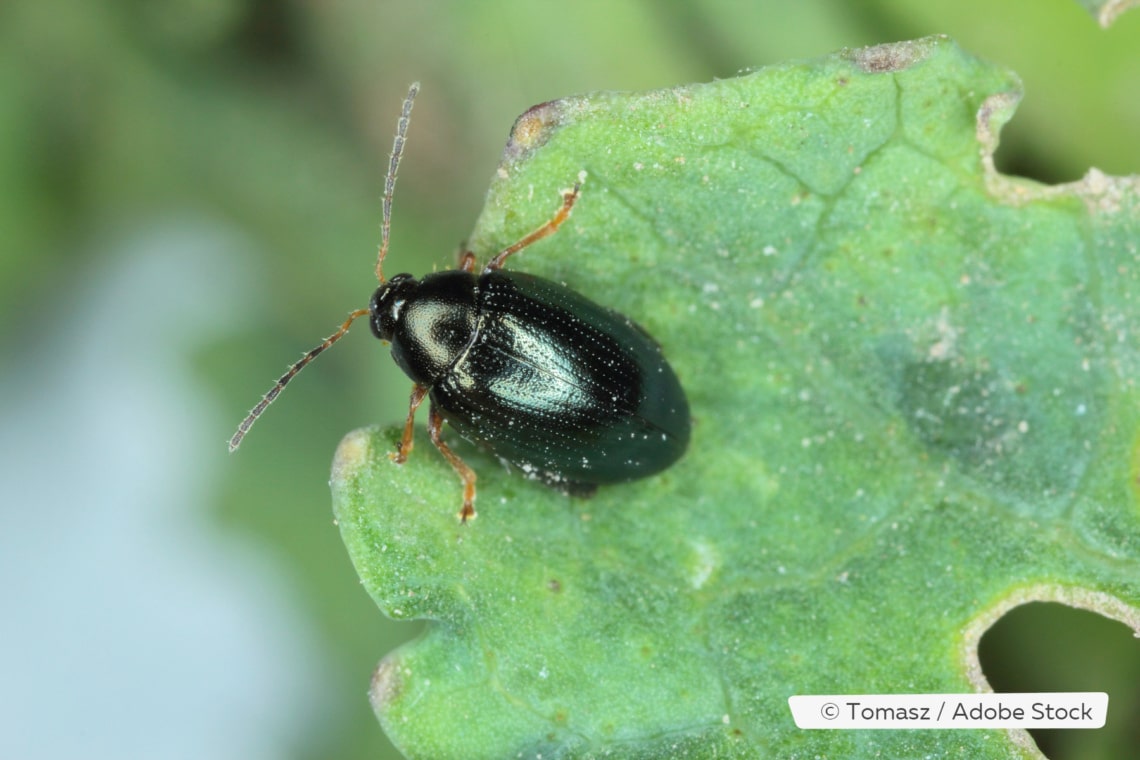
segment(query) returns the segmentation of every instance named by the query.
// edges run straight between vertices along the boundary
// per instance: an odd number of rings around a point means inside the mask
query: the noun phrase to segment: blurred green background
[[[1125,15],[1106,32],[1072,0],[697,1],[630,0],[425,2],[218,0],[10,1],[0,6],[0,392],[0,576],[4,580],[0,704],[0,756],[10,758],[396,758],[367,706],[368,675],[382,655],[421,629],[384,620],[359,587],[330,515],[327,467],[340,436],[356,426],[402,419],[410,386],[363,324],[296,382],[231,458],[224,445],[235,425],[284,368],[371,296],[384,170],[401,99],[412,80],[422,81],[396,198],[389,273],[447,268],[472,225],[514,117],[535,103],[596,89],[638,90],[727,77],[742,69],[859,46],[946,32],[971,52],[1019,71],[1027,93],[997,156],[1003,169],[1049,182],[1077,180],[1091,165],[1115,174],[1140,172],[1140,11]],[[1119,675],[1139,680],[1135,642],[1118,630],[1092,645],[1093,630],[1078,620],[1079,640]],[[1026,666],[1039,676],[1048,660],[1100,683],[1070,644]],[[1024,641],[1068,623],[1024,623],[1008,651],[1025,652]]]

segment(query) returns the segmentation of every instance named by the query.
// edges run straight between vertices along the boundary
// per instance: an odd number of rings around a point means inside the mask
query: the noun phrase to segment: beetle
[[[412,449],[415,411],[429,397],[430,439],[464,483],[461,523],[475,517],[476,474],[442,438],[442,423],[525,473],[573,495],[589,495],[601,484],[629,481],[661,472],[683,456],[690,438],[690,414],[685,392],[655,339],[626,316],[597,304],[564,285],[536,276],[502,269],[508,258],[535,242],[553,234],[565,222],[579,196],[585,171],[571,190],[563,192],[563,204],[549,221],[493,256],[478,274],[474,252],[464,251],[456,269],[429,274],[418,280],[408,273],[385,279],[382,267],[388,249],[392,199],[413,102],[420,86],[414,83],[404,101],[386,177],[376,275],[379,282],[367,309],[354,310],[340,328],[292,365],[240,424],[229,443],[234,452],[255,421],[300,370],[344,335],[356,319],[367,315],[374,335],[390,345],[393,359],[414,383],[401,440],[391,458],[401,465]]]

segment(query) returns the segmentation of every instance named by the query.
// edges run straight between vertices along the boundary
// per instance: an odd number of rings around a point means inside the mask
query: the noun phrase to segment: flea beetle
[[[425,397],[429,397],[429,438],[463,481],[463,502],[459,517],[464,522],[475,516],[476,474],[442,439],[442,422],[526,474],[572,494],[588,495],[600,484],[629,481],[657,473],[674,463],[685,452],[690,436],[690,413],[685,393],[656,341],[632,320],[548,279],[502,269],[508,257],[555,232],[568,218],[579,194],[584,171],[553,217],[526,236],[494,255],[478,274],[473,252],[464,252],[456,269],[430,274],[418,280],[406,273],[386,279],[381,268],[388,249],[392,196],[413,103],[419,84],[410,87],[400,116],[385,183],[380,247],[375,272],[380,283],[367,308],[353,311],[338,330],[292,365],[241,423],[229,443],[233,452],[259,416],[301,369],[346,333],[354,320],[367,315],[374,335],[390,345],[394,361],[413,381],[409,412],[393,460],[403,464],[412,448],[414,415]]]

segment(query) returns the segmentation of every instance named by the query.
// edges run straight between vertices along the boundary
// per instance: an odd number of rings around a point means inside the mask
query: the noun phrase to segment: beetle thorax
[[[391,343],[393,358],[405,373],[418,384],[430,387],[452,367],[474,340],[477,328],[477,278],[471,274],[457,269],[429,275],[418,281],[410,275],[399,274],[380,286],[374,294],[370,306],[370,322],[375,336]]]

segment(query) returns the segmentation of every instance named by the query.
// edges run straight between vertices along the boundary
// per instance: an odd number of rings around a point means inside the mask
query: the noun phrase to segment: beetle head
[[[399,322],[403,306],[419,287],[419,283],[411,274],[397,274],[377,288],[372,297],[369,305],[370,323],[374,335],[384,341],[391,342]]]

